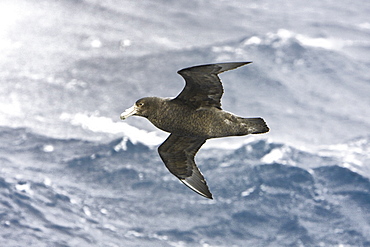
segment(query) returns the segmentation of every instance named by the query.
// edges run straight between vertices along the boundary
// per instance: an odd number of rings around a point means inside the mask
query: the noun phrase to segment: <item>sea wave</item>
[[[122,122],[115,122],[111,119],[106,117],[98,116],[93,114],[75,113],[77,114],[62,113],[60,116],[60,120],[68,122],[75,126],[79,126],[85,129],[95,132],[107,133],[112,134],[121,134],[129,139],[132,143],[136,144],[138,142],[142,143],[148,146],[155,146],[159,144],[165,140],[158,136],[156,132],[149,132],[132,126],[126,123]]]
[[[129,246],[151,245],[166,246],[189,245],[230,245],[242,246],[247,244],[260,247],[262,242],[275,246],[327,246],[367,246],[370,239],[368,222],[370,195],[370,179],[341,165],[338,157],[306,152],[287,145],[260,140],[254,141],[234,151],[217,149],[199,153],[196,160],[216,198],[212,201],[202,198],[185,187],[167,170],[156,152],[140,143],[134,144],[127,140],[127,149],[115,149],[121,139],[106,143],[69,139],[55,139],[33,133],[27,129],[0,127],[0,134],[0,192],[0,223],[2,228],[0,239],[9,246],[19,246],[20,242],[40,246]],[[347,143],[357,152],[368,150],[368,139],[364,137]],[[340,151],[346,148],[342,145],[331,149]]]
[[[247,39],[242,43],[245,45],[273,45],[274,47],[281,46],[293,40],[298,41],[302,46],[321,48],[331,50],[339,50],[346,46],[354,45],[354,41],[348,40],[343,40],[334,38],[318,37],[311,37],[307,35],[300,34],[286,29],[280,29],[275,32],[271,32],[267,33],[264,37],[253,36]]]

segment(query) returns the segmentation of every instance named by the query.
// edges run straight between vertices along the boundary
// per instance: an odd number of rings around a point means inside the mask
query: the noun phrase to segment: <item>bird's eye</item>
[[[139,106],[143,106],[145,104],[143,102],[139,102],[138,105]]]

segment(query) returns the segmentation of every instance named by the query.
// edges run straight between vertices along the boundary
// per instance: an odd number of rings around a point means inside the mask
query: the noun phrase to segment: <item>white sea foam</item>
[[[370,23],[368,22],[363,22],[365,23],[358,24],[358,28],[359,27],[362,29],[369,29],[370,31]]]
[[[127,137],[131,142],[135,144],[138,142],[142,143],[148,146],[154,146],[159,144],[165,140],[156,134],[156,132],[150,132],[143,130],[141,130],[126,123],[122,122],[115,122],[111,119],[106,117],[98,116],[90,114],[77,113],[77,114],[62,113],[59,118],[63,121],[69,122],[75,126],[80,126],[85,129],[89,130],[93,132],[97,132],[113,134],[121,134]]]
[[[280,29],[275,32],[269,32],[263,37],[252,36],[252,37],[243,42],[243,45],[273,45],[274,47],[282,45],[286,43],[290,40],[293,39],[297,40],[301,45],[305,46],[321,48],[331,50],[339,50],[345,46],[352,45],[354,41],[346,40],[342,40],[333,38],[315,37],[311,37],[307,35],[295,33],[295,32],[285,29]]]
[[[270,164],[278,161],[283,159],[285,153],[284,150],[280,149],[272,149],[271,152],[267,154],[263,157],[262,157],[261,161],[265,163]]]

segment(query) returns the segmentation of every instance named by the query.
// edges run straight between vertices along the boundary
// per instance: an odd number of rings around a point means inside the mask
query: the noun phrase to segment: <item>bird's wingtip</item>
[[[241,62],[232,62],[218,63],[206,64],[189,67],[184,68],[176,72],[181,75],[182,75],[186,73],[187,72],[192,71],[205,70],[207,73],[207,67],[209,70],[209,72],[218,74],[226,71],[235,69],[242,66],[252,63],[254,61],[245,61]],[[214,66],[218,66],[218,70],[217,68],[214,72]]]
[[[184,183],[184,184],[195,192],[204,197],[209,199],[213,199],[212,193],[210,192],[208,187],[205,183],[200,186],[196,184],[195,184],[191,181],[187,181],[187,179],[180,179],[180,181]]]

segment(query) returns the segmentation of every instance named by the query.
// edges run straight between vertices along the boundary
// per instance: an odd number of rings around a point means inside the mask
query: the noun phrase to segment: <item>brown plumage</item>
[[[186,185],[193,190],[203,196],[212,199],[212,195],[209,190],[205,180],[195,163],[194,158],[201,146],[205,143],[207,139],[230,136],[240,136],[250,134],[258,134],[270,131],[265,122],[262,118],[244,118],[236,116],[221,109],[221,99],[223,92],[222,84],[218,76],[219,73],[229,70],[251,63],[252,62],[236,62],[232,63],[223,63],[203,65],[183,69],[177,72],[186,80],[186,85],[180,94],[175,99],[169,99],[154,97],[148,97],[140,99],[130,108],[121,114],[121,120],[133,115],[145,117],[157,127],[162,130],[171,133],[167,139],[158,149],[159,154],[169,171],[178,178]]]

